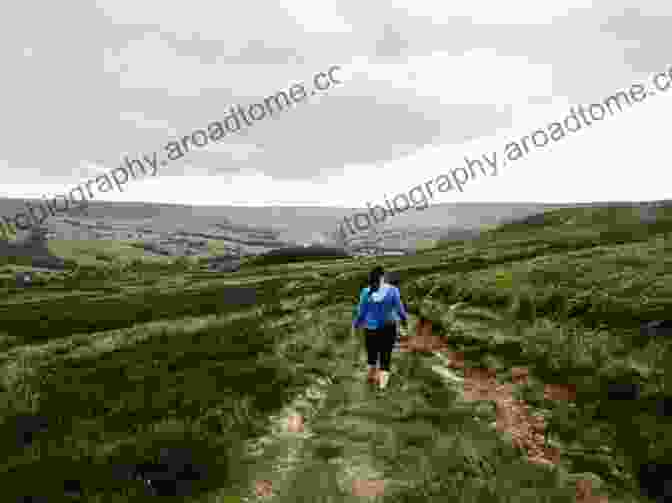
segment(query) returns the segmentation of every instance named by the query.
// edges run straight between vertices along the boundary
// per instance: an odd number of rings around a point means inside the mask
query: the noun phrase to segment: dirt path
[[[477,368],[430,337],[413,337],[403,341],[401,351],[393,354],[392,375],[388,389],[382,392],[367,384],[363,347],[355,363],[345,358],[329,378],[322,379],[271,419],[272,427],[268,435],[250,445],[249,453],[253,460],[248,487],[242,488],[240,502],[270,501],[279,503],[324,502],[353,502],[383,496],[386,501],[471,501],[475,498],[494,497],[493,501],[518,501],[529,493],[530,482],[548,488],[538,491],[548,495],[558,494],[558,487],[563,487],[565,498],[556,501],[606,502],[606,498],[594,495],[592,490],[602,483],[590,475],[569,475],[560,464],[560,450],[545,443],[545,421],[526,404],[513,396],[514,389],[529,378],[525,368],[513,369],[514,383],[505,382],[490,369]],[[567,389],[547,388],[548,398],[568,400]],[[543,501],[546,496],[538,495],[536,501]]]

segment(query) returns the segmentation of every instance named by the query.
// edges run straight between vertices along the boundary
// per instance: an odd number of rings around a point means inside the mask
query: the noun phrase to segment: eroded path
[[[365,358],[360,341],[350,339],[345,346],[350,346],[328,370],[327,375],[273,419],[273,430],[250,449],[252,478],[243,499],[249,502],[260,500],[283,502],[359,502],[363,497],[382,498],[386,501],[497,501],[520,501],[523,497],[536,501],[588,501],[607,501],[590,493],[603,482],[592,474],[569,474],[561,460],[561,447],[547,442],[544,431],[548,410],[535,411],[516,396],[516,389],[530,378],[523,369],[489,370],[460,352],[437,346],[427,352],[427,341],[415,338],[403,344],[402,352],[394,352],[390,386],[382,393],[366,384]],[[463,331],[476,333],[488,329],[482,320],[466,317],[458,323]],[[547,398],[571,402],[560,387],[547,388]]]

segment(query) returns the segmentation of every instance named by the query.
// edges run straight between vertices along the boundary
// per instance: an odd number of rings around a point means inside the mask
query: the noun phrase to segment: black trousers
[[[381,370],[388,371],[390,370],[392,352],[396,336],[396,324],[387,324],[383,327],[375,330],[366,329],[365,335],[366,339],[367,359],[369,365],[375,366],[380,357],[380,366]]]

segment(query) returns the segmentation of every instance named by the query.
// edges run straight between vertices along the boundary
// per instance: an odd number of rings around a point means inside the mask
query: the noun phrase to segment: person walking
[[[370,383],[378,382],[380,389],[385,389],[389,382],[392,351],[396,335],[396,329],[392,312],[396,311],[401,321],[406,325],[408,317],[400,298],[399,288],[384,282],[385,273],[382,267],[376,265],[370,273],[368,287],[363,288],[360,294],[357,317],[353,320],[353,328],[365,327],[365,339],[367,352],[368,374],[367,378]],[[376,365],[380,358],[380,372],[377,372]]]

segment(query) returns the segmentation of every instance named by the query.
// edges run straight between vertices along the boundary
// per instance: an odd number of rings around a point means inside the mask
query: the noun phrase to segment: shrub
[[[269,302],[263,304],[261,310],[262,317],[272,317],[284,315],[285,311],[279,297],[274,299]]]
[[[536,320],[536,307],[534,297],[526,292],[521,292],[516,299],[515,311],[515,315],[518,319],[532,323]]]
[[[437,334],[440,332],[443,326],[444,312],[445,308],[440,304],[430,299],[425,299],[420,305],[418,315],[421,319],[425,319],[431,322]]]
[[[179,271],[184,270],[188,270],[192,268],[196,265],[195,261],[185,256],[181,256],[172,260],[171,266]]]
[[[420,302],[412,298],[403,302],[405,302],[405,304],[406,308],[409,313],[416,313],[418,312],[420,308],[419,309]]]
[[[526,356],[537,361],[539,367],[557,371],[562,368],[567,368],[570,361],[570,349],[568,342],[567,334],[563,328],[555,325],[551,322],[547,320],[537,320],[532,330],[528,332],[529,335],[522,340],[523,352]]]
[[[513,277],[511,271],[507,270],[500,270],[496,272],[495,279],[495,283],[499,289],[512,289],[514,285]]]
[[[76,261],[68,258],[69,259],[64,259],[64,264],[65,268],[70,270],[74,270],[78,268],[78,265]]]
[[[458,286],[451,281],[441,281],[429,291],[429,295],[437,299],[448,301],[453,301],[457,300],[459,292]]]
[[[566,295],[555,288],[551,293],[546,295],[542,299],[538,301],[537,309],[537,313],[541,315],[550,315],[559,317],[563,319],[567,317],[569,303]]]
[[[9,348],[20,340],[19,337],[10,335],[5,332],[0,332],[0,348],[4,349],[8,349]]]

